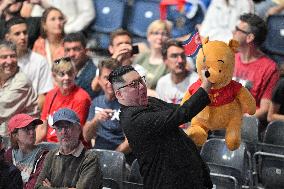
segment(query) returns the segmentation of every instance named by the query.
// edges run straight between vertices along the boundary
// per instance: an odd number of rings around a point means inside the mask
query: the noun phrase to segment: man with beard
[[[47,155],[44,164],[44,166],[39,176],[36,184],[35,189],[45,188],[49,187],[54,188],[60,187],[75,188],[94,189],[98,189],[102,188],[102,172],[101,172],[97,155],[85,149],[84,145],[83,145],[79,139],[81,132],[80,120],[74,111],[70,109],[66,108],[62,108],[55,112],[53,119],[53,125],[52,125],[55,129],[57,137],[59,141],[59,148],[51,151]]]
[[[14,0],[4,0],[0,1],[0,39],[2,39],[5,37],[6,29],[5,25],[8,20],[15,17],[21,17],[21,16],[20,12],[23,5],[23,2],[18,1]],[[29,38],[28,43],[29,41],[29,47],[32,47],[34,43],[34,42],[38,37],[40,33],[40,17],[30,17],[25,21],[27,21],[28,29],[28,34]]]
[[[189,86],[195,82],[198,78],[198,74],[186,67],[187,62],[186,61],[186,57],[182,43],[172,39],[165,42],[162,49],[162,54],[164,62],[167,66],[170,72],[158,80],[156,88],[156,91],[159,98],[167,102],[176,104],[180,104],[183,97]],[[166,86],[166,91],[165,89]]]
[[[210,90],[211,84],[204,75],[206,70],[203,70],[202,77],[202,82],[201,86],[194,95],[181,106],[168,103],[153,97],[147,97],[147,90],[144,78],[140,76],[134,68],[130,66],[122,66],[110,73],[109,80],[112,84],[116,97],[121,105],[120,122],[122,126],[129,143],[130,147],[137,158],[140,166],[140,170],[143,177],[144,189],[156,189],[160,188],[167,189],[172,189],[176,188],[181,189],[201,189],[212,188],[208,167],[202,160],[198,151],[195,145],[178,126],[188,122],[206,106],[211,102],[207,92]]]

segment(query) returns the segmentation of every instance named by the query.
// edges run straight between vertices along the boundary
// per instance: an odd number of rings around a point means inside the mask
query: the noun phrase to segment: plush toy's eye
[[[219,73],[221,73],[221,70],[219,70]]]
[[[219,61],[217,62],[224,63],[224,61],[222,60],[217,60]]]

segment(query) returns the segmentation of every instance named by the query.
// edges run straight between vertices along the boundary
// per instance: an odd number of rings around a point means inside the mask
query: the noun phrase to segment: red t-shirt
[[[241,84],[237,82],[232,80],[229,84],[222,88],[218,89],[210,89],[209,95],[211,102],[209,106],[219,106],[227,104],[233,101],[236,97],[242,86]],[[198,81],[191,85],[188,91],[191,95],[195,93],[199,88],[201,84],[201,80],[198,80]]]
[[[52,120],[52,115],[53,117],[54,112],[61,108],[69,108],[75,111],[77,114],[80,120],[81,126],[83,126],[84,125],[88,115],[88,111],[91,103],[91,100],[87,92],[85,91],[81,88],[76,86],[72,92],[68,95],[67,96],[63,96],[58,87],[54,89],[47,93],[44,104],[41,116],[42,121],[48,120],[48,129],[46,139],[49,142],[58,142],[56,134],[54,129],[49,125]]]
[[[259,108],[261,99],[263,98],[266,99],[271,99],[273,89],[279,79],[279,74],[277,66],[275,62],[269,58],[265,56],[260,57],[259,59],[252,62],[247,63],[247,64],[242,62],[240,58],[240,53],[235,54],[235,61],[234,78],[232,78],[240,83],[250,91],[254,98],[255,98],[257,107]]]

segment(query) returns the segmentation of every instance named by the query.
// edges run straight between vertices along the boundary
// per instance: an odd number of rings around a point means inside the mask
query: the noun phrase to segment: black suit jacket
[[[147,106],[142,106],[130,107],[122,106],[120,116],[120,121],[130,145],[139,162],[141,174],[143,175],[144,189],[169,189],[212,188],[212,184],[210,179],[208,166],[203,162],[195,145],[178,126],[189,121],[209,103],[211,102],[206,92],[201,87],[192,97],[181,106],[167,103],[155,98],[149,97],[149,102]]]

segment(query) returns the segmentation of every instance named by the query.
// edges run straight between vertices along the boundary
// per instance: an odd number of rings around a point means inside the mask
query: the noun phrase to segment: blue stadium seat
[[[125,8],[127,4],[125,0],[110,0],[112,1],[106,0],[94,0],[96,15],[93,25],[91,27],[94,31],[99,32],[105,33],[109,33],[119,28],[122,28],[123,24]]]
[[[252,186],[252,178],[250,170],[251,164],[250,160],[248,157],[246,144],[242,142],[238,149],[234,151],[230,151],[226,146],[224,139],[214,139],[214,138],[207,141],[204,145],[201,150],[201,155],[203,159],[208,165],[210,169],[210,174],[213,184],[218,188],[239,188],[243,186]]]
[[[267,21],[268,33],[265,41],[263,45],[264,48],[266,52],[270,54],[275,60],[279,62],[279,61],[284,60],[284,15],[273,15],[268,17]]]
[[[269,123],[265,132],[263,143],[259,144],[259,151],[254,154],[254,166],[256,178],[256,186],[263,186],[268,189],[270,188],[277,189],[284,189],[284,138],[284,122],[277,121]]]
[[[160,18],[160,13],[159,4],[160,2],[156,0],[134,0],[134,2],[130,11],[130,15],[127,26],[127,30],[133,34],[139,37],[144,37],[144,39],[147,35],[147,29],[149,25],[151,22]]]
[[[194,31],[195,29],[196,24],[200,24],[203,21],[205,13],[201,6],[197,4],[193,5],[190,3],[186,3],[185,8],[188,13],[182,13],[178,10],[177,10],[176,6],[168,6],[167,9],[167,19],[173,22],[172,35],[173,38],[179,37],[190,34],[190,33]]]
[[[101,49],[107,49],[109,44],[109,34],[114,31],[118,29],[123,27],[125,16],[125,10],[127,5],[127,1],[125,0],[94,0],[94,4],[96,13],[96,16],[93,22],[90,27],[93,32],[90,37],[91,38],[96,40],[96,42],[97,46],[94,48]]]

